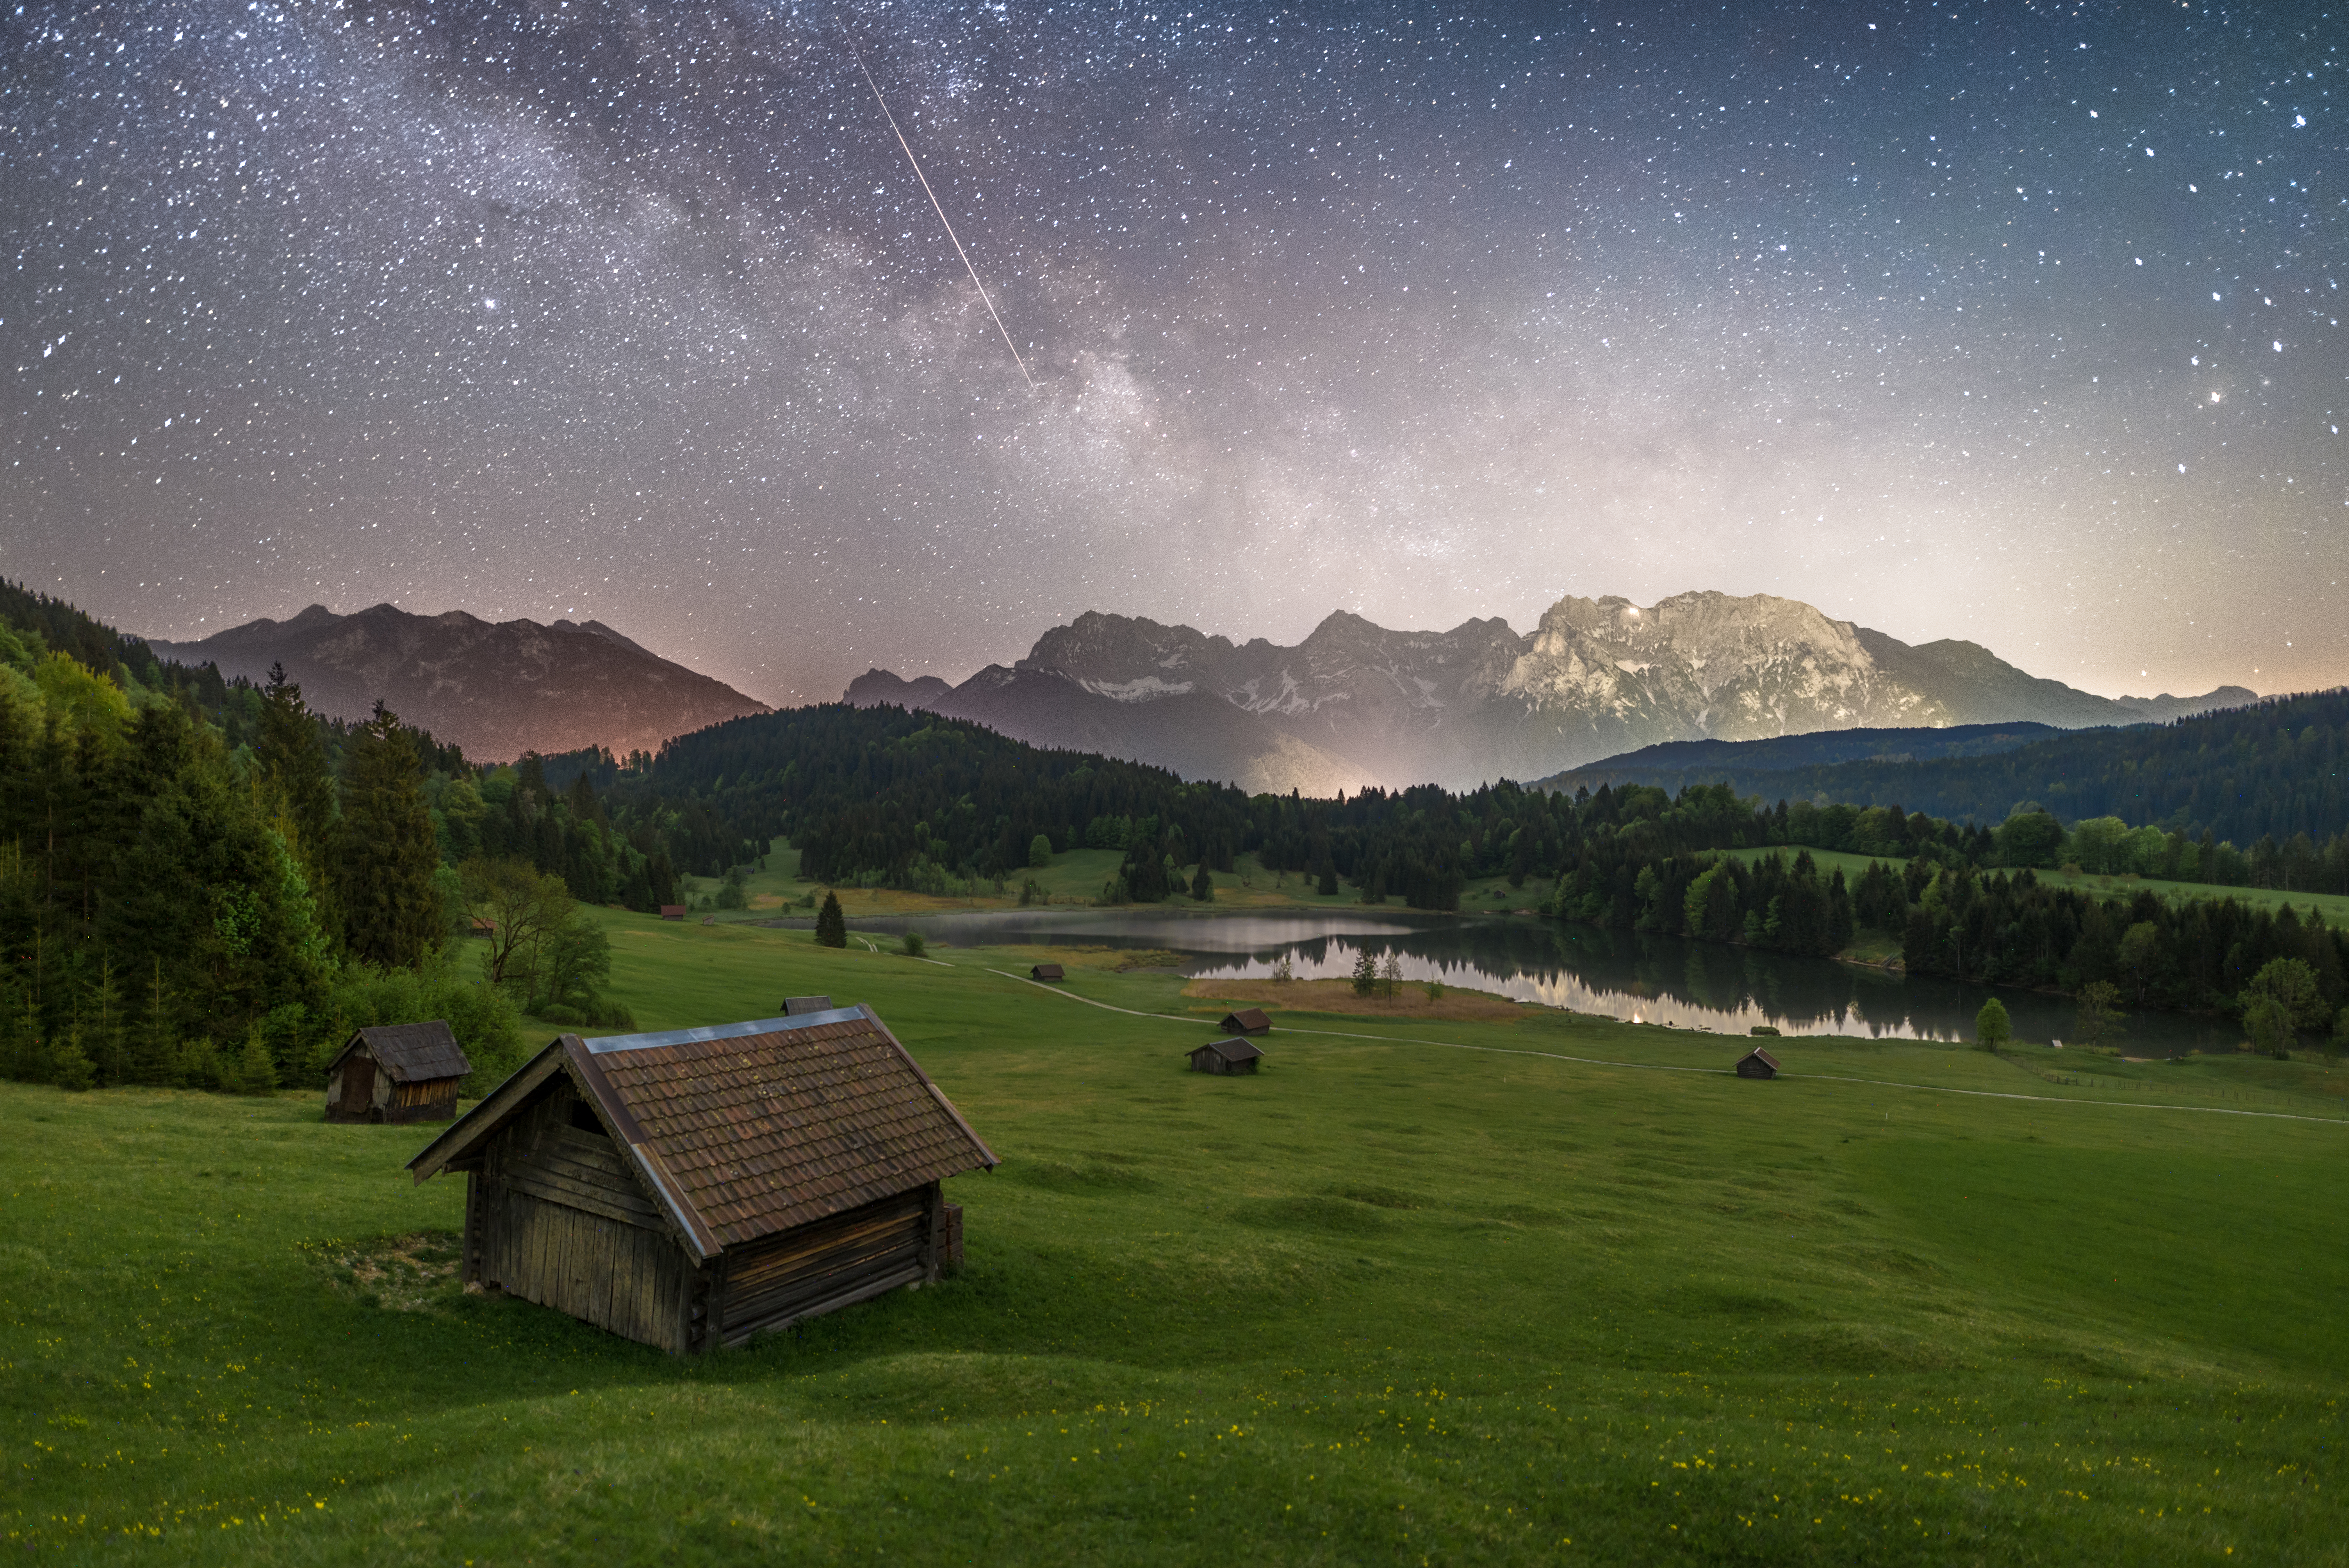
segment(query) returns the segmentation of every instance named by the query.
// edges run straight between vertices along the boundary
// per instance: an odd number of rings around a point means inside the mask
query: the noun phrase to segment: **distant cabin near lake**
[[[1775,1078],[1780,1069],[1779,1061],[1763,1047],[1756,1047],[1748,1056],[1739,1060],[1735,1067],[1736,1075],[1742,1078],[1768,1079]]]
[[[1247,1039],[1228,1038],[1211,1042],[1188,1052],[1191,1071],[1226,1076],[1256,1073],[1264,1052]]]
[[[341,1123],[397,1123],[450,1120],[456,1116],[459,1081],[472,1068],[446,1021],[364,1027],[354,1034],[326,1068],[325,1119]]]
[[[1030,977],[1040,982],[1060,982],[1065,979],[1064,966],[1056,963],[1044,963],[1031,965]]]
[[[1261,1008],[1245,1008],[1226,1014],[1217,1026],[1232,1035],[1252,1035],[1268,1033],[1273,1026],[1267,1014]]]
[[[721,1026],[600,1038],[561,1036],[409,1162],[416,1181],[460,1171],[468,1181],[460,1267],[463,1282],[539,1303],[671,1353],[694,1354],[930,1280],[961,1261],[960,1207],[943,1202],[942,1181],[999,1161],[868,1006]]]

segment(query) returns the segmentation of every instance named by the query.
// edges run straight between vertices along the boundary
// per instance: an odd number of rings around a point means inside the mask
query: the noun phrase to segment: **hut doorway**
[[[355,1054],[344,1066],[341,1111],[347,1116],[355,1119],[366,1119],[372,1109],[375,1085],[375,1063],[363,1055]]]

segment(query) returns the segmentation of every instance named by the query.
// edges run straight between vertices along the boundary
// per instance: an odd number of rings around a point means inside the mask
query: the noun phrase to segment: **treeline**
[[[2274,909],[2228,897],[2172,901],[2144,890],[2113,897],[2043,882],[2033,871],[1981,872],[1965,865],[1937,867],[1926,877],[1873,863],[1860,879],[1856,900],[1868,923],[1900,936],[1903,964],[1909,972],[2074,993],[2107,984],[2133,1005],[2178,1009],[2238,1010],[2249,985],[2278,961],[2304,964],[2315,995],[2297,1026],[2319,1029],[2349,1004],[2349,932],[2326,926],[2318,912]]]
[[[2066,732],[1987,755],[1914,760],[1859,760],[1798,768],[1763,768],[1724,758],[1700,776],[1759,797],[1871,802],[1901,800],[1941,817],[1995,825],[2029,802],[2067,822],[2101,818],[2242,846],[2248,861],[2262,841],[2282,847],[2302,836],[2320,845],[2349,831],[2349,688],[2277,698],[2156,725]]]
[[[321,1057],[362,1025],[448,1016],[487,1081],[518,1049],[518,1010],[563,1023],[624,1021],[599,995],[609,951],[574,904],[618,903],[647,911],[679,899],[669,828],[683,818],[689,844],[707,812],[697,804],[623,829],[584,779],[558,792],[536,760],[484,769],[384,709],[357,724],[315,715],[282,672],[266,687],[154,659],[150,650],[58,600],[0,583],[0,1076],[76,1085],[138,1082],[244,1089],[314,1082]]]

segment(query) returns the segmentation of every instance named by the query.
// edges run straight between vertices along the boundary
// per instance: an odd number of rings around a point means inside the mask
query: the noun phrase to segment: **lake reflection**
[[[2006,1004],[2018,1039],[2043,1043],[2072,1035],[2076,1014],[2068,1000],[2038,993],[1899,975],[1868,967],[1648,934],[1525,919],[1451,919],[1376,912],[1210,914],[1172,909],[1085,911],[1044,909],[908,919],[860,919],[859,929],[895,932],[915,924],[943,943],[1090,944],[1165,949],[1183,955],[1185,974],[1268,978],[1284,954],[1298,979],[1347,976],[1364,948],[1381,965],[1392,954],[1407,982],[1430,980],[1589,1014],[1738,1034],[1765,1023],[1791,1035],[1828,1034],[1944,1040],[1971,1038],[1975,1013],[1992,995]],[[2133,1055],[2174,1055],[2198,1048],[2230,1050],[2235,1042],[2205,1022],[2150,1012],[2128,1018],[2117,1041]]]

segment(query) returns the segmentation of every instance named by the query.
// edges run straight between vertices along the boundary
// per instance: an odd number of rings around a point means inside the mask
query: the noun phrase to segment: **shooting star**
[[[854,57],[889,126],[956,249],[1030,390],[1037,387],[990,296],[935,193],[907,140],[890,110],[868,67],[864,63],[845,18],[840,22]]]

